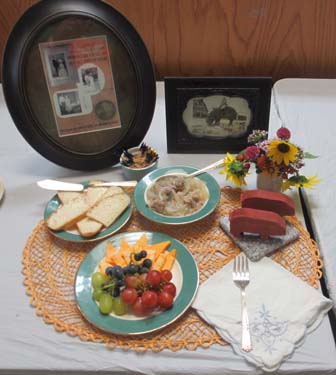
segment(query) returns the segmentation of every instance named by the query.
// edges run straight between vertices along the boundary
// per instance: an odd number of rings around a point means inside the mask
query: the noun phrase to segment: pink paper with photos
[[[112,70],[108,45],[105,36],[91,37],[44,43],[39,45],[42,60],[52,106],[56,122],[58,133],[60,137],[112,129],[121,127],[119,112]]]

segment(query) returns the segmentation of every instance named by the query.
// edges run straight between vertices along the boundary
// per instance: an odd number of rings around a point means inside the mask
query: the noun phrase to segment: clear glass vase
[[[257,188],[259,189],[276,192],[281,192],[282,182],[282,177],[277,175],[271,175],[262,173],[258,173],[260,174],[257,174]]]

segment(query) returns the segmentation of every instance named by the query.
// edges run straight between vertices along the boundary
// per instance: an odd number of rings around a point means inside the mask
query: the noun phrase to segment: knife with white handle
[[[78,183],[72,183],[59,181],[55,180],[47,179],[36,182],[38,186],[44,189],[58,191],[82,191],[89,186],[96,187],[105,187],[114,186],[129,187],[133,187],[137,185],[137,181],[126,181],[104,182],[94,182],[90,183],[86,186]]]

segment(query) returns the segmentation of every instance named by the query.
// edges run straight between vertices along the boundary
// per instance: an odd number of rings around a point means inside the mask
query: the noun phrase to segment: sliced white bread
[[[104,198],[118,194],[124,194],[124,192],[122,188],[117,186],[110,186],[112,187],[108,187],[106,192],[104,196]]]
[[[103,227],[103,224],[100,223],[94,220],[87,217],[85,217],[85,218],[77,222],[76,225],[78,230],[83,237],[91,237],[98,233]]]
[[[69,227],[76,222],[84,217],[89,208],[88,204],[84,196],[80,196],[60,206],[55,212],[51,214],[47,220],[47,224],[50,229],[55,230],[59,230],[64,228]]]
[[[67,203],[76,198],[82,196],[83,193],[81,192],[72,192],[60,191],[56,193],[58,194],[57,195],[62,204],[63,204]]]
[[[100,201],[98,203],[95,207],[91,208],[87,213],[87,217],[88,217],[101,223],[106,227],[110,226],[121,214],[127,207],[130,203],[130,199],[128,195],[124,193],[120,194],[117,194],[104,198]]]
[[[89,207],[93,207],[98,201],[104,197],[108,190],[108,188],[106,187],[88,187],[88,188],[85,194],[86,199],[89,205]]]

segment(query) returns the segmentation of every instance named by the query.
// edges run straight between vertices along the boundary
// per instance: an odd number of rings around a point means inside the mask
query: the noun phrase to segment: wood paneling
[[[156,70],[158,79],[166,75],[191,76],[210,76],[235,75],[240,76],[271,75],[276,80],[286,77],[336,77],[336,0],[108,0],[108,2],[126,16],[139,32],[147,46]],[[0,52],[4,49],[5,42],[11,27],[24,11],[37,0],[0,0]]]

